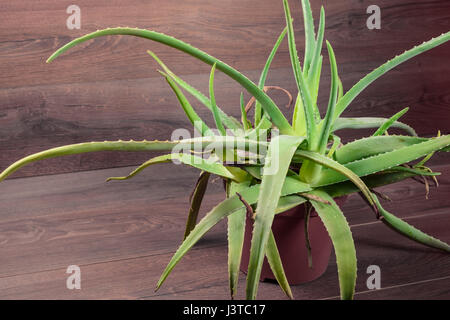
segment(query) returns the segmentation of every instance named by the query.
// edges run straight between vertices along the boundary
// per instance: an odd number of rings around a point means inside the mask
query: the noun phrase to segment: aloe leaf
[[[198,115],[193,108],[185,96],[176,84],[170,77],[167,73],[161,72],[161,73],[165,78],[168,83],[174,92],[188,118],[196,130],[203,136],[210,136],[215,135],[210,129]]]
[[[322,180],[327,180],[330,173],[327,171],[331,171],[331,173],[335,173],[341,176],[345,176],[344,180],[347,179],[351,180],[361,191],[367,199],[371,205],[375,206],[374,201],[371,193],[369,189],[357,174],[348,168],[331,159],[316,152],[307,151],[301,150],[296,150],[295,155],[307,160],[314,162],[323,166],[332,169],[330,170],[323,170],[319,182],[315,183],[314,186],[323,186],[325,185]],[[340,181],[329,183],[330,184],[335,183]]]
[[[338,96],[338,103],[341,100],[344,94],[344,90],[342,82],[340,78],[339,77],[339,81],[338,83],[339,87]]]
[[[156,290],[160,287],[172,270],[181,259],[198,240],[215,225],[224,218],[240,210],[245,212],[245,207],[237,195],[233,195],[218,204],[210,211],[206,215],[196,226],[189,235],[182,243],[175,253],[159,279]],[[299,196],[288,196],[301,192],[312,191],[311,187],[295,178],[287,177],[284,182],[278,206],[275,212],[278,213],[283,212],[307,201]],[[254,185],[240,192],[243,199],[250,205],[255,204],[258,200],[260,189],[260,185]]]
[[[285,27],[279,36],[268,58],[261,74],[260,77],[258,85],[261,90],[265,89],[264,88],[269,69],[279,47],[284,39],[287,32],[287,28]],[[255,104],[254,123],[255,127],[258,125],[261,120],[262,113],[261,112],[261,103],[257,100]]]
[[[385,171],[375,174],[364,177],[362,177],[363,182],[371,189],[399,182],[412,177],[420,175],[427,172],[421,170],[417,174],[415,173],[403,171],[400,172],[396,171],[393,172],[389,171]],[[317,188],[317,190],[321,190],[327,193],[334,198],[339,197],[357,192],[359,192],[359,188],[351,181],[345,181],[326,186]]]
[[[384,124],[388,119],[384,118],[363,117],[359,118],[346,118],[342,117],[335,120],[334,122],[332,132],[344,129],[358,129],[377,128]],[[418,136],[414,129],[406,124],[401,122],[397,121],[390,126],[401,129],[407,132],[413,136]]]
[[[389,227],[410,239],[423,245],[442,250],[446,252],[450,252],[450,246],[446,243],[427,234],[419,230],[392,214],[385,210],[381,205],[377,197],[374,195],[375,200],[379,211],[382,217],[381,221]]]
[[[267,260],[274,275],[277,281],[285,294],[291,299],[293,299],[293,295],[286,276],[284,270],[280,255],[277,247],[275,238],[272,231],[270,231],[269,236],[266,247],[266,254]]]
[[[391,168],[417,159],[430,153],[444,148],[450,146],[450,135],[446,135],[438,138],[434,138],[427,141],[398,149],[370,157],[345,164],[346,167],[360,177]],[[316,184],[316,186],[322,186],[335,183],[346,180],[348,178],[333,170],[326,169],[322,171],[322,176]]]
[[[340,145],[341,143],[341,138],[335,135],[331,135],[333,142],[333,143],[329,151],[328,152],[327,157],[332,158],[333,158],[334,155],[336,151]]]
[[[262,150],[267,147],[267,143],[260,141],[254,141],[247,139],[227,136],[223,137],[216,136],[214,137],[205,137],[172,141],[132,141],[120,141],[88,142],[63,146],[50,149],[27,156],[17,161],[4,170],[0,175],[0,182],[8,176],[27,164],[37,161],[62,156],[102,151],[171,151],[174,147],[178,147],[182,149],[190,149],[219,146],[232,146],[237,149],[242,150]]]
[[[338,89],[338,77],[337,66],[334,51],[327,40],[327,46],[329,54],[331,70],[331,85],[329,102],[326,115],[319,128],[320,132],[318,141],[313,141],[310,143],[309,150],[317,151],[321,154],[325,153],[333,119],[334,111],[336,104]],[[309,161],[305,161],[302,166],[300,172],[300,177],[305,181],[313,184],[320,175],[321,167],[314,162]]]
[[[182,88],[192,95],[195,98],[205,106],[212,112],[211,100],[198,90],[187,83],[182,79],[173,73],[159,58],[156,54],[148,50],[147,52],[163,69],[167,75]],[[220,117],[225,126],[226,126],[233,131],[240,130],[241,128],[239,121],[233,117],[228,115],[221,109],[218,107]]]
[[[394,115],[390,118],[378,129],[377,130],[373,135],[374,136],[379,136],[384,134],[395,122],[409,110],[409,108],[404,108],[404,109]]]
[[[312,55],[311,65],[310,69],[308,73],[308,82],[311,88],[314,89],[314,86],[312,87],[314,84],[317,76],[317,73],[320,67],[319,62],[320,64],[320,60],[323,42],[324,37],[325,21],[325,12],[323,6],[321,7],[319,27],[318,32],[317,39],[313,56]]]
[[[228,216],[228,228],[227,226],[228,234],[228,263],[229,281],[231,298],[233,298],[237,290],[242,253],[244,239],[246,218],[246,211],[242,210],[239,210]],[[250,182],[237,184],[235,183],[231,183],[230,188],[230,195],[234,195],[249,187]]]
[[[301,0],[302,6],[304,24],[305,32],[305,58],[304,56],[305,75],[308,74],[313,58],[314,52],[316,46],[315,35],[315,30],[313,16],[309,0]]]
[[[447,32],[438,37],[434,38],[399,55],[390,60],[367,75],[363,78],[348,91],[339,102],[337,106],[334,118],[337,119],[352,101],[368,86],[377,79],[392,69],[404,62],[420,54],[438,46],[450,40],[450,32]]]
[[[210,55],[205,52],[194,47],[180,40],[164,34],[149,30],[134,28],[120,28],[110,28],[93,32],[73,40],[60,48],[49,57],[47,61],[48,63],[52,61],[58,56],[64,52],[78,44],[101,36],[114,35],[129,35],[144,38],[155,41],[182,51],[212,66],[216,62],[217,69],[221,71],[244,87],[255,99],[260,101],[265,112],[269,115],[273,122],[279,129],[282,134],[293,134],[292,128],[280,110],[269,96],[249,79],[241,73],[227,64]]]
[[[442,174],[438,172],[434,172],[426,171],[418,169],[410,168],[402,166],[395,166],[397,167],[393,167],[385,171],[386,172],[407,172],[412,173],[416,175],[427,176],[438,176]]]
[[[146,168],[154,164],[176,160],[182,163],[202,170],[226,178],[231,179],[235,181],[241,182],[246,180],[246,176],[241,176],[235,175],[229,171],[226,167],[219,163],[212,162],[208,159],[204,159],[200,157],[193,155],[182,153],[174,153],[166,155],[158,156],[151,159],[142,164],[128,175],[123,177],[111,177],[106,181],[115,180],[125,180],[129,179],[133,177]]]
[[[312,204],[325,226],[332,241],[335,252],[339,279],[341,300],[349,300],[353,299],[355,288],[357,273],[357,267],[356,252],[352,235],[350,228],[346,219],[342,212],[331,197],[326,192],[316,190],[309,193],[327,200],[330,204],[329,205],[313,200],[309,200]]]
[[[297,135],[302,136],[306,136],[307,132],[307,128],[305,111],[301,97],[299,92],[297,96],[293,114],[292,122],[293,124],[293,129],[296,133]]]
[[[380,154],[423,142],[427,141],[430,139],[408,136],[389,135],[391,136],[380,136],[363,138],[346,144],[337,150],[335,154],[335,158],[339,163],[344,164],[354,161]]]
[[[214,88],[214,78],[216,66],[216,63],[214,63],[210,73],[209,90],[210,94],[210,98],[214,120],[216,124],[216,126],[222,136],[225,136],[226,134],[225,128],[224,128],[220,118],[218,110],[215,99]]]
[[[256,212],[256,218],[254,224],[251,245],[247,279],[247,284],[246,293],[247,299],[255,299],[259,282],[265,250],[279,198],[282,194],[282,188],[293,154],[297,148],[304,139],[303,137],[285,136],[277,136],[271,140],[266,158]]]
[[[325,152],[329,137],[333,119],[338,93],[339,80],[336,60],[335,57],[334,52],[329,42],[326,42],[327,46],[329,55],[331,70],[331,84],[329,100],[327,111],[324,119],[322,123],[322,129],[319,141],[318,150],[321,154]]]
[[[286,22],[288,29],[288,38],[290,57],[294,75],[301,99],[302,105],[304,109],[306,128],[307,139],[310,144],[313,143],[315,136],[315,112],[313,108],[311,98],[305,82],[303,73],[301,69],[300,63],[296,46],[292,19],[289,6],[287,0],[283,0],[283,3],[285,12]],[[297,118],[294,118],[294,126],[296,126],[295,122],[297,121]],[[299,113],[294,110],[294,113],[301,114]]]
[[[190,206],[184,235],[183,239],[185,239],[194,228],[197,222],[198,216],[199,211],[206,191],[210,176],[209,172],[202,171],[200,175],[193,191],[192,196],[190,200]]]
[[[243,94],[242,92],[240,98],[241,116],[241,121],[243,125],[245,131],[249,130],[250,126],[249,127],[249,122],[247,117],[247,113],[245,109],[244,98]]]

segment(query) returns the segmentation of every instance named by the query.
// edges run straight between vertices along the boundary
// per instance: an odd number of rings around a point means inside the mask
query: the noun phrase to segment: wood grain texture
[[[173,129],[189,126],[172,92],[155,71],[156,65],[145,52],[151,48],[176,72],[206,92],[209,68],[172,49],[140,39],[128,37],[106,37],[85,43],[48,65],[43,62],[56,48],[85,33],[109,26],[133,26],[157,30],[180,38],[214,55],[237,68],[256,81],[267,56],[284,23],[282,6],[279,1],[238,0],[210,1],[206,0],[168,1],[119,0],[77,1],[82,11],[82,30],[68,30],[65,24],[68,1],[45,0],[41,1],[19,0],[0,3],[0,153],[0,170],[21,157],[51,147],[84,141],[112,139],[170,138]],[[450,29],[450,2],[443,0],[408,1],[404,0],[382,0],[377,2],[382,11],[382,30],[366,29],[366,9],[370,1],[348,0],[313,1],[312,6],[317,18],[320,5],[324,4],[327,14],[326,38],[333,43],[345,89],[349,89],[359,78],[398,53]],[[411,108],[403,120],[414,126],[421,135],[435,135],[438,129],[449,134],[450,110],[450,64],[445,62],[450,55],[450,44],[445,44],[399,67],[378,81],[353,102],[345,116],[390,116],[406,106]],[[23,169],[14,176],[27,176],[134,165],[144,161],[149,154],[100,153],[46,161]],[[284,42],[274,62],[267,83],[282,86],[295,93],[287,46]],[[216,90],[218,101],[227,112],[238,116],[240,87],[218,74]],[[325,53],[323,84],[319,101],[322,111],[328,100],[329,69]],[[302,20],[296,17],[295,28],[300,56],[304,48]],[[347,140],[368,132],[341,132]],[[291,1],[292,12],[298,17],[300,8],[298,1]],[[285,96],[275,94],[274,100],[284,106]],[[449,157],[438,157],[439,163],[448,163]],[[201,115],[208,116],[208,112],[200,111]]]
[[[125,174],[133,168],[121,168],[7,180],[0,187],[0,299],[228,299],[226,228],[222,222],[204,237],[174,270],[161,290],[154,294],[155,282],[181,241],[188,207],[188,196],[199,172],[189,168],[167,164],[149,168],[130,181],[104,183],[105,178]],[[342,209],[350,223],[357,247],[358,267],[357,298],[372,299],[435,298],[448,299],[448,282],[450,266],[449,255],[423,247],[400,236],[375,220],[372,211],[356,196],[351,196]],[[419,228],[445,241],[450,241],[448,229],[449,219],[450,165],[432,168],[443,173],[438,190],[433,188],[429,201],[424,201],[424,186],[409,180],[380,189],[395,201],[385,205],[387,209]],[[338,294],[336,266],[332,257],[325,275],[313,282],[293,287],[296,299],[313,299],[332,298]],[[365,269],[372,264],[380,265],[382,272],[382,291],[367,294]],[[82,290],[70,290],[65,287],[67,265],[78,264],[82,271]],[[208,190],[202,214],[224,197],[221,181],[216,181]],[[284,299],[283,293],[275,284],[261,283],[258,297],[262,299]],[[240,275],[239,298],[243,297],[244,275]],[[432,284],[434,289],[427,295],[419,289]]]

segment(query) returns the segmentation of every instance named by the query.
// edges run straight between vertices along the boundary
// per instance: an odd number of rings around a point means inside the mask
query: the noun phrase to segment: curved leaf
[[[339,102],[337,106],[334,118],[337,119],[351,102],[368,86],[377,79],[400,64],[422,53],[438,46],[450,40],[450,32],[447,32],[438,37],[434,38],[399,55],[390,60],[367,75],[363,78],[348,91]]]
[[[331,197],[325,192],[316,190],[308,193],[324,199],[331,204],[325,204],[321,202],[310,199],[310,201],[324,224],[332,241],[335,252],[339,279],[341,299],[346,300],[353,299],[355,288],[357,273],[357,269],[356,252],[351,231],[347,221],[342,212]]]
[[[423,232],[410,225],[401,219],[395,216],[384,209],[379,202],[378,198],[374,195],[378,209],[382,217],[382,222],[401,234],[414,241],[427,246],[445,251],[446,252],[450,252],[450,246],[446,243],[440,240],[430,236]]]
[[[350,118],[340,117],[334,121],[332,132],[344,129],[358,129],[377,128],[383,125],[388,119],[386,118],[363,117],[357,118]],[[414,129],[406,124],[401,122],[397,121],[392,124],[392,127],[398,128],[403,130],[407,132],[413,136],[418,136]]]
[[[275,212],[279,199],[282,194],[282,186],[291,162],[292,157],[296,149],[304,139],[303,137],[283,136],[277,136],[271,140],[265,162],[256,211],[256,216],[253,229],[248,269],[246,293],[247,299],[255,299],[259,282],[266,246],[270,233]]]
[[[215,62],[218,69],[240,84],[253,96],[260,102],[264,110],[271,118],[273,122],[283,134],[293,134],[292,128],[280,110],[269,96],[244,75],[225,63],[194,47],[180,40],[164,34],[153,31],[135,28],[122,28],[112,28],[96,31],[71,41],[52,54],[46,61],[51,62],[58,56],[64,52],[78,44],[98,37],[110,35],[129,35],[144,38],[164,44],[184,52],[212,66]]]

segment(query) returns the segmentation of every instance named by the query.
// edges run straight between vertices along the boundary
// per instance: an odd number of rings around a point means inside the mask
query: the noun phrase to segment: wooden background
[[[107,37],[94,40],[72,50],[49,65],[44,62],[54,50],[77,36],[105,27],[118,26],[132,26],[157,30],[180,38],[206,51],[232,65],[256,81],[267,56],[284,24],[282,0],[226,0],[218,1],[196,0],[179,1],[135,0],[62,1],[50,0],[17,0],[0,2],[0,170],[21,157],[50,147],[86,141],[124,139],[168,139],[175,128],[190,127],[173,93],[156,71],[157,65],[145,52],[151,48],[178,74],[206,93],[209,67],[173,49],[142,39],[130,37]],[[328,1],[311,1],[317,19],[322,2],[327,12],[326,37],[334,45],[344,86],[347,90],[361,77],[396,54],[450,29],[450,0],[421,1],[383,0],[376,1],[382,12],[382,30],[368,30],[366,26],[366,9],[373,1],[352,0]],[[416,128],[420,135],[435,135],[438,129],[449,134],[450,110],[450,44],[445,44],[395,69],[378,81],[352,104],[346,116],[390,116],[406,106],[411,108],[403,120]],[[77,171],[139,164],[148,158],[149,154],[111,153],[106,152],[48,160],[31,165],[16,173],[14,177]],[[295,93],[295,84],[292,76],[286,41],[277,54],[267,84],[281,86]],[[218,103],[229,113],[238,116],[239,86],[219,73],[216,86]],[[81,7],[81,30],[68,30],[66,26],[66,8],[74,3]],[[303,29],[299,1],[291,1],[300,55],[303,51]],[[324,66],[320,104],[325,106],[328,98],[329,71],[327,62]],[[272,97],[283,106],[286,102],[286,97],[275,93]],[[196,103],[200,114],[211,120],[210,113]],[[356,133],[347,133],[346,138],[356,137]]]
[[[44,61],[56,48],[85,33],[109,26],[134,26],[158,30],[178,37],[222,59],[256,80],[268,54],[284,23],[281,0],[161,1],[127,0],[39,0],[2,0],[0,4],[0,170],[26,154],[65,144],[95,140],[169,138],[175,128],[190,127],[174,95],[155,70],[157,66],[145,52],[152,48],[176,73],[207,93],[209,67],[172,49],[141,39],[126,37],[107,37],[86,43],[47,65]],[[0,185],[0,299],[228,299],[226,226],[223,221],[204,237],[180,263],[159,292],[154,292],[155,283],[181,241],[191,189],[198,176],[197,170],[160,165],[149,168],[131,181],[104,183],[105,177],[125,175],[150,155],[146,153],[98,153],[43,161],[27,167]],[[327,13],[326,38],[333,43],[345,89],[389,58],[450,29],[450,0],[390,0],[364,1],[354,0],[312,0],[316,18],[323,2]],[[357,299],[449,299],[450,259],[448,254],[420,246],[396,234],[379,222],[358,196],[351,196],[342,208],[352,229],[358,256]],[[346,116],[389,116],[409,105],[410,110],[403,120],[415,127],[421,135],[434,136],[439,128],[444,133],[450,133],[450,42],[397,68],[376,82],[352,104]],[[436,237],[449,243],[450,157],[435,156],[434,170],[442,172],[439,189],[433,189],[428,201],[424,200],[424,186],[411,180],[382,188],[395,202],[386,204],[386,209]],[[326,273],[314,282],[292,288],[297,299],[335,299],[339,292],[336,263],[333,256]],[[273,64],[267,84],[282,86],[295,93],[287,46],[284,42]],[[219,73],[216,86],[218,103],[229,113],[238,116],[239,87]],[[380,5],[382,12],[382,30],[368,30],[366,8],[371,4]],[[68,30],[66,8],[75,3],[82,8],[82,30]],[[381,290],[366,290],[367,266],[376,264],[382,268]],[[67,265],[79,265],[82,271],[82,290],[67,290]],[[210,186],[201,214],[225,197],[220,180]],[[299,51],[303,50],[303,29],[298,0],[291,0]],[[260,283],[259,299],[284,299],[281,291],[274,283]],[[327,103],[329,72],[325,63],[320,101],[321,107]],[[241,272],[238,298],[244,298],[245,280]],[[287,101],[285,95],[273,94],[274,99],[283,106]],[[362,132],[344,132],[345,139],[351,139]],[[199,107],[198,112],[212,121],[210,113]]]

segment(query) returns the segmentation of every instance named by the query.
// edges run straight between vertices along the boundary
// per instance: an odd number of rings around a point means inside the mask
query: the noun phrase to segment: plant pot
[[[308,264],[308,253],[306,248],[305,227],[305,223],[306,205],[301,205],[276,215],[272,225],[272,229],[280,255],[288,282],[292,285],[299,284],[314,280],[321,276],[326,271],[329,261],[332,248],[331,240],[320,218],[314,210],[311,213],[309,223],[309,236],[311,248],[312,262],[311,269]],[[241,264],[240,269],[247,274],[250,251],[253,223],[251,219],[247,217]],[[276,281],[271,269],[266,258],[264,258],[260,280],[263,281]],[[347,197],[342,197],[334,200],[339,205],[343,204]]]

